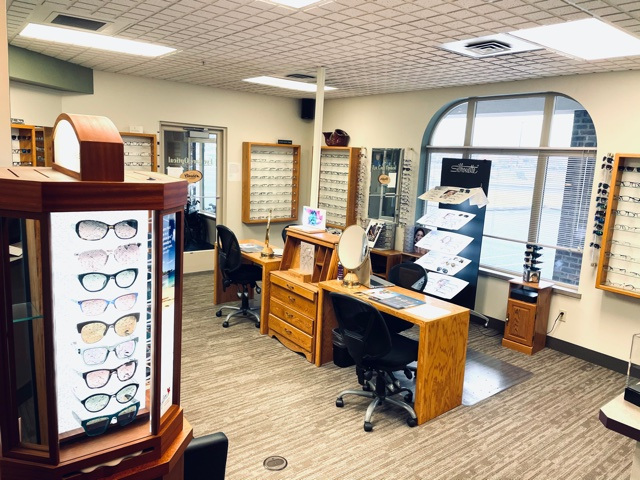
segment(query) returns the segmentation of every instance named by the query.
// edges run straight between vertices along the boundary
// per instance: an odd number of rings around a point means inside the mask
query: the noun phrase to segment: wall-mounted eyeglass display
[[[243,223],[267,223],[268,217],[271,210],[271,222],[297,221],[298,209],[299,176],[300,166],[300,145],[254,143],[246,142],[243,145],[243,198],[242,219]],[[272,202],[278,203],[274,208],[260,204]],[[269,195],[266,200],[263,195]]]
[[[397,219],[398,209],[397,211],[398,204],[397,200],[399,192],[400,172],[402,172],[402,161],[404,157],[404,149],[398,148],[373,148],[371,155],[371,171],[369,187],[369,194],[368,217],[375,219],[383,219],[395,222]]]
[[[360,149],[356,147],[322,147],[320,157],[320,167],[318,201],[319,208],[325,209],[327,217],[327,226],[330,227],[343,229],[347,226],[356,223],[357,186],[359,174]]]

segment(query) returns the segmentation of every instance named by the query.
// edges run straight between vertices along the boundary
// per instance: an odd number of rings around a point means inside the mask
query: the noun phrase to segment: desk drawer
[[[280,301],[272,297],[270,304],[270,313],[271,313],[310,335],[313,335],[313,326],[314,318],[309,317],[300,313],[299,311],[287,306]]]
[[[269,329],[274,331],[288,340],[303,348],[305,350],[309,352],[312,350],[312,337],[295,327],[285,322],[271,313],[269,316]]]
[[[293,290],[285,288],[280,285],[272,283],[271,292],[272,299],[276,299],[282,302],[286,306],[291,308],[309,317],[315,318],[316,314],[315,292],[311,292],[313,297],[310,299],[297,293]]]
[[[309,300],[314,301],[317,293],[313,290],[306,288],[304,284],[298,283],[281,277],[277,275],[271,274],[271,281],[272,285],[276,285],[282,288],[286,291],[292,292],[297,294]]]

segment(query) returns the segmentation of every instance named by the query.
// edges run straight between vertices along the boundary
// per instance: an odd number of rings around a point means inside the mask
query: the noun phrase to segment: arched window
[[[588,217],[597,145],[594,125],[587,111],[575,100],[559,94],[545,93],[517,96],[471,98],[458,101],[432,121],[433,128],[426,146],[428,166],[423,190],[439,186],[442,158],[488,159],[492,161],[481,261],[483,267],[515,274],[522,274],[525,243],[543,244],[541,269],[542,278],[574,286],[578,285],[584,244],[588,229],[593,224]],[[425,212],[435,206],[424,205]]]

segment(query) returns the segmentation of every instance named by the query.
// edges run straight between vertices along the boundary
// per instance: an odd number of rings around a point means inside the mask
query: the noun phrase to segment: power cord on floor
[[[552,327],[548,332],[547,330],[547,334],[548,336],[551,332],[552,333],[556,326],[558,321],[564,316],[564,312],[560,312],[554,321]]]
[[[474,324],[477,328],[480,334],[486,337],[492,337],[500,335],[500,331],[495,331],[495,333],[491,334],[484,333],[483,329],[484,330],[489,327],[490,319],[486,316],[480,313],[473,310],[470,311],[471,315],[478,317],[485,321],[485,322],[482,328],[479,324]]]

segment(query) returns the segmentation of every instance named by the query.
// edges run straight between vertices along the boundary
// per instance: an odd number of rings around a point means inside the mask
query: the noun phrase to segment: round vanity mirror
[[[345,275],[343,285],[349,287],[355,287],[359,285],[358,277],[353,271],[360,267],[368,259],[368,241],[365,230],[361,227],[357,225],[351,225],[345,229],[341,235],[338,245],[338,257],[345,270]]]

